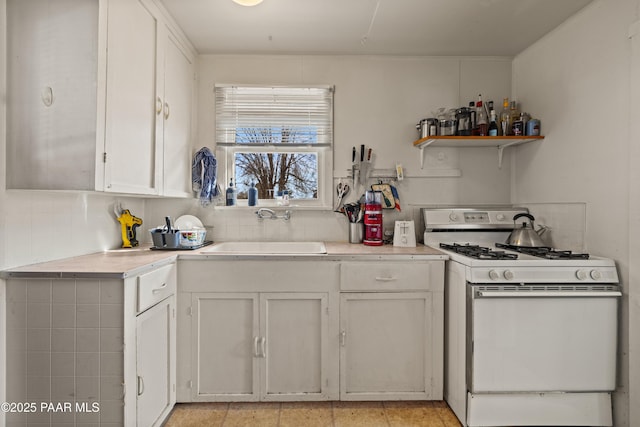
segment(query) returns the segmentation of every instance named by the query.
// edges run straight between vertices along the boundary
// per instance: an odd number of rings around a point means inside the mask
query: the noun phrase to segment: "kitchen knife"
[[[360,184],[366,187],[368,170],[368,165],[365,161],[365,144],[361,145],[360,162]]]
[[[356,148],[354,145],[352,148],[352,185],[355,190],[355,188],[357,183],[356,172]]]

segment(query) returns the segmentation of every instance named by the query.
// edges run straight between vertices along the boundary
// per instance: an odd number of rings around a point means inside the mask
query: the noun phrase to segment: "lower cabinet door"
[[[333,397],[328,391],[331,384],[335,389],[335,378],[330,384],[328,293],[283,293],[192,293],[192,336],[194,340],[192,351],[192,401],[263,401],[326,400]]]
[[[192,401],[254,401],[259,399],[258,357],[262,344],[259,333],[259,299],[257,293],[193,293],[192,298],[192,336],[194,340],[192,351]]]
[[[342,293],[340,299],[340,400],[430,399],[432,394],[432,307],[432,294],[427,292],[393,292],[389,293]]]
[[[261,333],[260,349],[261,362],[260,371],[262,400],[324,400],[329,398],[329,342],[328,338],[329,324],[328,293],[267,293],[260,295]]]
[[[137,316],[136,341],[137,401],[137,426],[160,426],[175,403],[175,320],[174,316],[175,302],[175,296],[171,296]]]

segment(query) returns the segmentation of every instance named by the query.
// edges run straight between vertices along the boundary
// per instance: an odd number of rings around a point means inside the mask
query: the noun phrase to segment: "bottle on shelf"
[[[477,116],[476,112],[475,103],[474,101],[470,101],[468,105],[469,105],[469,109],[471,118],[470,119],[471,131],[471,135],[476,136],[478,135],[477,120]]]
[[[495,110],[492,109],[490,114],[491,120],[490,118],[490,123],[488,127],[488,136],[498,136],[498,126],[496,122],[496,114]]]
[[[518,110],[516,101],[512,100],[510,104],[509,118],[510,122],[510,135],[516,135],[516,134],[513,128],[516,121],[520,120],[520,111]]]
[[[237,193],[233,183],[233,178],[231,178],[230,181],[229,186],[226,190],[226,206],[235,206],[236,204],[237,197]]]
[[[481,94],[478,96],[478,100],[476,104],[476,113],[478,132],[478,136],[487,136],[488,128],[488,123],[487,114],[484,107]]]
[[[257,205],[258,195],[258,191],[256,187],[254,182],[251,182],[251,185],[248,191],[248,206],[255,206]]]
[[[507,136],[511,134],[511,126],[510,115],[509,102],[508,98],[503,98],[503,108],[501,112],[500,119],[500,135]]]

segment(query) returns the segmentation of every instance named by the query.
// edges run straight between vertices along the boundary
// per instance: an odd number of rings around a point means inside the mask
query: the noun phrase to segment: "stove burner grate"
[[[507,259],[511,260],[519,258],[517,254],[509,253],[502,251],[494,251],[489,248],[480,246],[478,245],[453,243],[453,244],[440,243],[440,247],[447,250],[453,251],[460,254],[474,258],[486,260]]]
[[[560,259],[588,259],[590,254],[582,253],[575,253],[569,250],[558,250],[548,247],[522,247],[500,243],[495,243],[496,247],[504,249],[510,250],[529,255],[553,260]]]

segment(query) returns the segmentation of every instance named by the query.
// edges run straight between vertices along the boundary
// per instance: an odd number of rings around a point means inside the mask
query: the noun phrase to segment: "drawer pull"
[[[165,281],[160,287],[152,289],[152,293],[156,294],[154,293],[160,292],[166,289],[167,288],[167,284]]]
[[[259,349],[259,343],[260,337],[256,337],[258,336],[254,337],[254,357],[258,358],[259,356],[260,358]]]
[[[394,277],[376,277],[375,280],[377,281],[386,282],[390,282],[395,281],[398,279]]]
[[[346,343],[346,331],[344,330],[343,329],[340,333],[340,346],[344,347]]]

